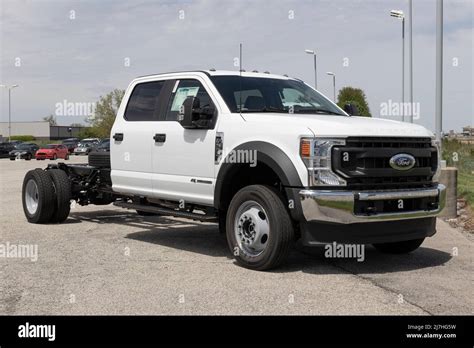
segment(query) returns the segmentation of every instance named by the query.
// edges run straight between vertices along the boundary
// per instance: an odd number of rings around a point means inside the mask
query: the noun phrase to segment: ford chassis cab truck
[[[218,223],[220,232],[225,234],[231,254],[241,266],[257,270],[266,270],[277,267],[284,261],[290,247],[297,239],[305,246],[327,243],[373,244],[379,251],[387,253],[408,253],[418,248],[426,238],[436,233],[436,217],[445,205],[445,187],[438,182],[440,171],[440,147],[431,132],[419,125],[352,115],[354,108],[349,105],[343,110],[323,95],[299,79],[265,73],[209,70],[160,74],[136,78],[127,88],[111,131],[110,152],[92,152],[85,164],[61,163],[49,164],[47,168],[31,170],[25,175],[22,192],[23,210],[30,223],[61,223],[67,219],[72,201],[80,205],[115,205],[145,215],[171,216]]]

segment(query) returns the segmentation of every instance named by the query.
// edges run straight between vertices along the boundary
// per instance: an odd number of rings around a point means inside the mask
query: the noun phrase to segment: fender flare
[[[259,162],[263,163],[273,170],[279,178],[283,186],[287,188],[298,187],[304,187],[293,163],[286,153],[276,146],[267,142],[257,141],[252,141],[238,145],[233,151],[238,150],[257,150],[257,164]],[[219,170],[216,180],[214,194],[214,205],[216,209],[219,209],[221,197],[226,178],[235,170],[240,167],[234,163],[228,163],[227,158],[231,155],[228,154]],[[286,189],[287,194],[289,199],[294,199],[293,194],[294,190]]]

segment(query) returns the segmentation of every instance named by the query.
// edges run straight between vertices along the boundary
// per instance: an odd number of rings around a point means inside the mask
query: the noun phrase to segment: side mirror
[[[348,103],[344,105],[344,108],[343,108],[345,112],[352,116],[356,116],[358,115],[358,111],[357,107],[353,104]]]
[[[212,108],[207,106],[202,108],[200,106],[200,102],[199,98],[195,97],[187,97],[183,103],[180,109],[178,116],[178,120],[183,127],[187,129],[203,128],[205,129],[212,128],[212,123],[214,116],[215,110]]]

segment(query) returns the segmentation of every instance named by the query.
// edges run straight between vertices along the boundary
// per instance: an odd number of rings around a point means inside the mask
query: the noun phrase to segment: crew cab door
[[[198,97],[202,107],[208,104],[215,107],[216,103],[205,80],[197,77],[193,78],[174,80],[163,120],[157,123],[155,130],[154,142],[152,147],[153,169],[152,179],[153,193],[156,198],[166,199],[185,203],[198,203],[208,205],[213,205],[214,175],[214,163],[216,128],[212,129],[185,129],[178,121],[178,115],[182,104],[188,96]]]
[[[150,196],[152,192],[151,174],[153,170],[152,163],[153,129],[158,121],[163,89],[165,81],[138,82],[128,90],[132,90],[126,106],[120,108],[111,132],[111,143],[110,147],[112,168],[111,175],[114,191],[122,193],[128,193],[145,196]]]

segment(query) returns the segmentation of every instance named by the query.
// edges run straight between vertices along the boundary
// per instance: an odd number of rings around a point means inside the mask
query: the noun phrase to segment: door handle
[[[164,143],[166,140],[166,134],[155,134],[153,138],[155,141],[155,143]]]
[[[124,135],[123,133],[116,133],[113,135],[113,139],[116,141],[123,141]]]

